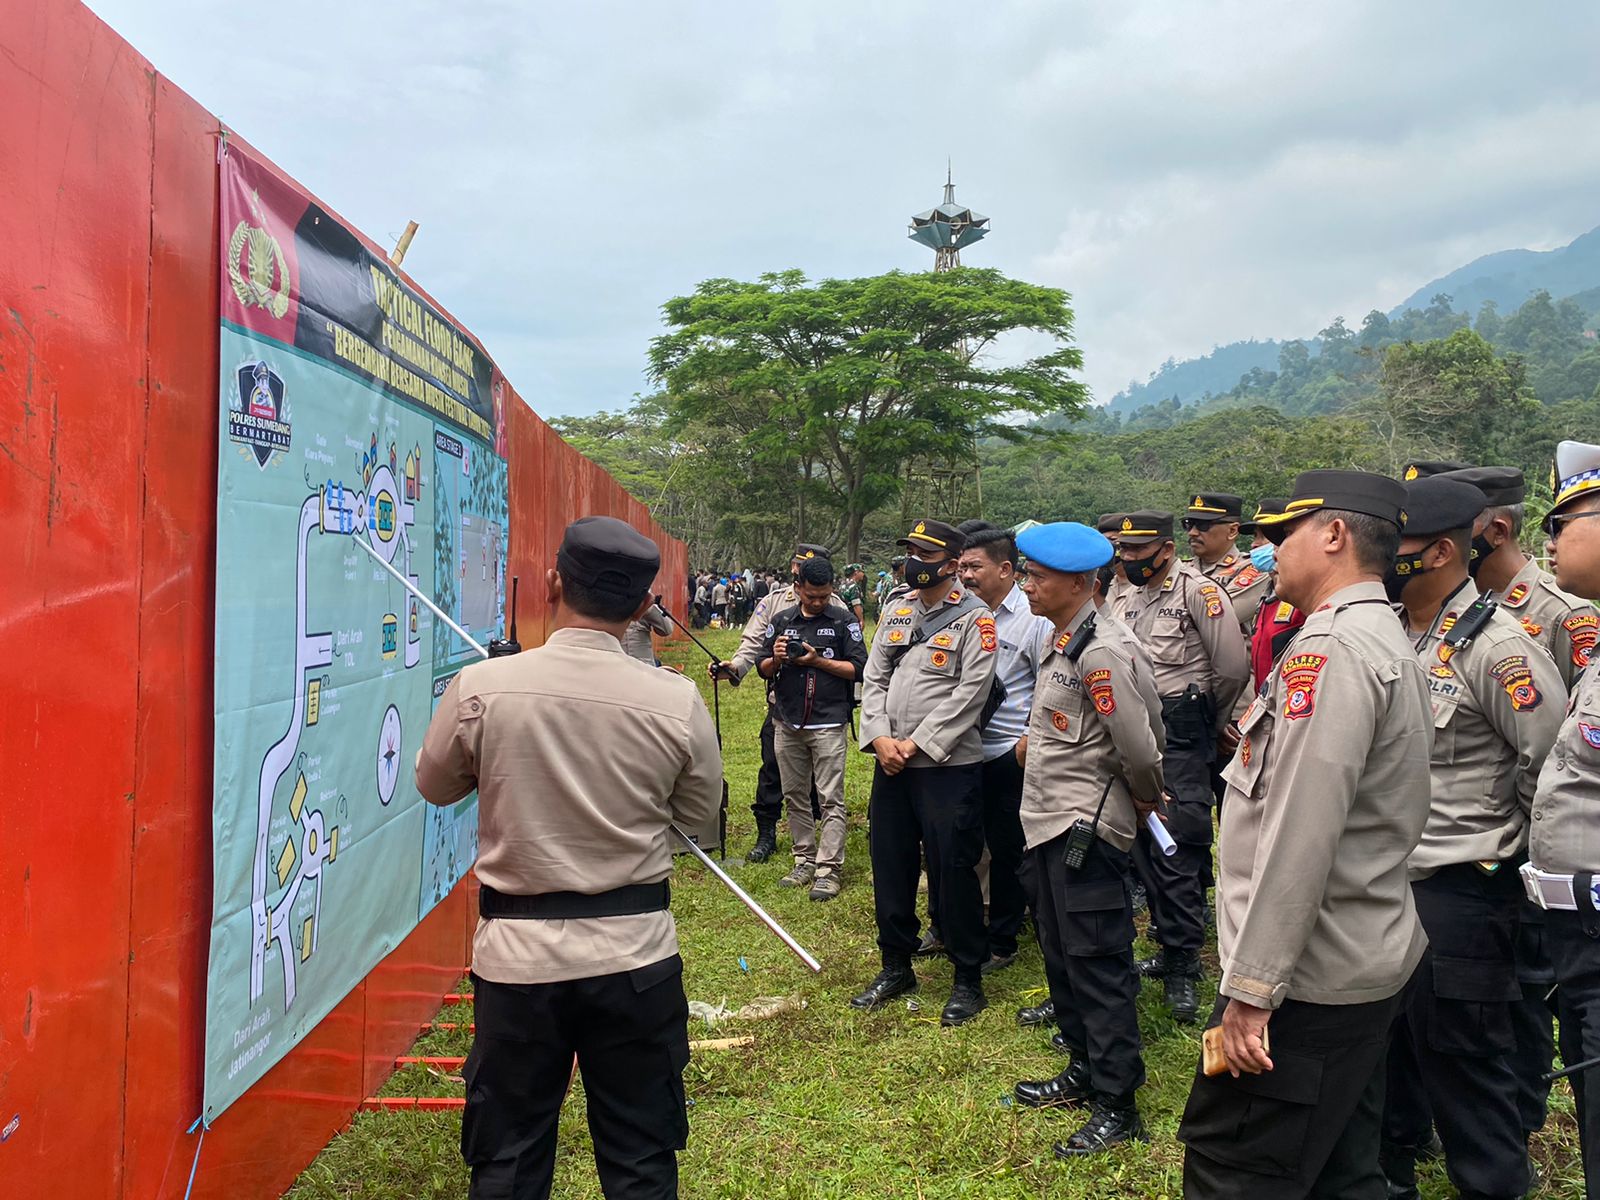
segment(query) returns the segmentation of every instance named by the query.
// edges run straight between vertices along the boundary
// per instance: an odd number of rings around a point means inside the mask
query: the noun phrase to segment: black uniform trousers
[[[1589,908],[1580,912],[1552,910],[1546,913],[1546,942],[1558,981],[1556,995],[1560,1028],[1560,1046],[1563,1063],[1569,1066],[1600,1057],[1600,915]],[[1600,1197],[1600,1066],[1568,1075],[1575,1099],[1587,1195]],[[1596,1096],[1588,1096],[1590,1086],[1596,1089]],[[1587,886],[1574,889],[1587,894]]]
[[[1448,866],[1411,885],[1418,912],[1429,943],[1395,1026],[1388,1063],[1388,1080],[1383,1132],[1386,1170],[1395,1182],[1410,1183],[1409,1164],[1416,1148],[1429,1141],[1429,1112],[1443,1145],[1448,1176],[1464,1198],[1522,1197],[1531,1181],[1513,1064],[1512,1004],[1522,996],[1515,975],[1514,944],[1518,908],[1523,889],[1513,863],[1504,863],[1491,876],[1472,863]]]
[[[760,730],[761,765],[759,769],[754,803],[750,806],[758,827],[769,826],[775,828],[784,810],[783,794],[779,769],[776,758],[774,724],[769,707]],[[821,820],[819,797],[813,780],[811,787],[811,801],[814,820]]]
[[[1268,1028],[1274,1070],[1257,1075],[1205,1077],[1199,1065],[1177,1136],[1185,1143],[1184,1200],[1383,1200],[1386,1188],[1378,1163],[1384,1088],[1384,1061],[1390,1028],[1402,998],[1398,995],[1381,1001],[1348,1005],[1318,1005],[1287,999],[1273,1015]],[[1219,1025],[1229,1000],[1220,996],[1207,1027]]]
[[[1204,872],[1209,869],[1213,836],[1213,798],[1211,790],[1211,771],[1216,749],[1214,728],[1207,714],[1210,702],[1204,697],[1175,696],[1162,698],[1166,735],[1163,769],[1166,787],[1175,797],[1166,820],[1177,849],[1171,857],[1162,854],[1141,822],[1134,850],[1134,866],[1146,888],[1152,921],[1157,926],[1160,944],[1169,951],[1198,952],[1204,943],[1205,924]]]
[[[1129,884],[1129,855],[1097,837],[1081,868],[1069,868],[1064,861],[1067,832],[1025,851],[1023,873],[1032,894],[1036,926],[1052,1000],[1061,1032],[1075,1060],[1086,1063],[1095,1098],[1117,1108],[1132,1105],[1134,1092],[1145,1080],[1136,1005],[1140,984],[1133,965],[1132,946],[1135,934]]]
[[[1019,932],[1028,902],[1028,895],[1019,876],[1023,860],[1025,841],[1020,816],[1023,768],[1011,749],[982,766],[982,796],[984,840],[990,855],[989,882],[988,946],[990,955],[1007,957],[1016,953]]]
[[[1554,992],[1556,977],[1547,946],[1544,911],[1523,898],[1520,902],[1516,940],[1516,970],[1521,996],[1511,1007],[1515,1043],[1513,1067],[1517,1082],[1519,1115],[1525,1135],[1530,1136],[1544,1127],[1551,1084],[1542,1079],[1552,1068],[1555,1048],[1553,1020],[1558,1006]]]
[[[686,1145],[688,1126],[681,1073],[689,1058],[681,957],[675,955],[635,970],[562,982],[526,985],[493,982],[474,975],[476,1033],[464,1070],[466,1097],[460,1151],[471,1169],[472,1200],[543,1200],[550,1195],[556,1155],[558,1117],[575,1056],[586,1095],[588,1120],[602,1192],[608,1200],[661,1200],[678,1197],[676,1152]]]
[[[975,870],[983,848],[982,763],[905,768],[892,777],[875,764],[869,809],[869,845],[873,876],[878,942],[885,967],[907,965],[920,942],[916,901],[922,854],[925,850],[930,878],[930,920],[940,931],[958,981],[979,984],[981,966],[988,958],[988,943],[983,921],[981,892]]]

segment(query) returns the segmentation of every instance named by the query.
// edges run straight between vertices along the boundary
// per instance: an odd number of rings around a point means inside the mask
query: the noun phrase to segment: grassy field
[[[991,1008],[962,1029],[941,1029],[937,1019],[951,981],[947,961],[922,961],[922,1011],[897,1004],[876,1014],[858,1014],[845,1003],[878,969],[864,818],[871,773],[868,756],[851,753],[847,778],[850,827],[842,896],[826,905],[775,885],[790,864],[784,835],[780,856],[760,866],[738,863],[754,837],[750,805],[758,764],[757,734],[764,707],[758,681],[737,690],[722,686],[722,722],[731,794],[729,868],[743,886],[824,963],[815,977],[699,864],[681,857],[673,895],[689,998],[735,1009],[757,997],[796,996],[806,1008],[761,1020],[723,1022],[713,1032],[692,1021],[690,1038],[752,1036],[750,1047],[696,1053],[684,1076],[692,1106],[690,1143],[680,1158],[682,1196],[696,1198],[897,1198],[1178,1197],[1183,1149],[1174,1136],[1199,1050],[1199,1029],[1175,1026],[1164,1014],[1158,985],[1147,984],[1139,1003],[1149,1081],[1138,1098],[1154,1140],[1078,1163],[1058,1163],[1049,1148],[1083,1120],[1070,1111],[1038,1112],[1011,1104],[1015,1080],[1053,1076],[1065,1063],[1048,1048],[1049,1031],[1018,1029],[1014,1010],[1043,998],[1043,969],[1037,946],[1027,943],[1016,965],[986,981]],[[458,1155],[459,1117],[452,1113],[364,1113],[309,1166],[289,1194],[295,1200],[464,1196],[468,1177]],[[1573,1198],[1583,1194],[1570,1094],[1560,1083],[1535,1153],[1546,1183],[1539,1196]],[[599,1198],[579,1082],[564,1109],[554,1195],[566,1198]],[[383,1089],[388,1095],[461,1095],[460,1082],[418,1066],[400,1071]],[[418,1055],[465,1055],[469,1035],[436,1031],[418,1041]],[[687,643],[669,647],[668,660],[704,680],[704,655]],[[1424,1183],[1427,1198],[1454,1194],[1436,1165]],[[722,653],[732,653],[737,634],[714,630],[706,640]],[[439,1020],[467,1022],[467,1010],[451,1006]],[[1215,984],[1215,955],[1209,955],[1208,982]]]

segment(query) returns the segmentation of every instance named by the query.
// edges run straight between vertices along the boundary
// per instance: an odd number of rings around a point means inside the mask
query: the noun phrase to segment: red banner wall
[[[0,796],[0,1196],[182,1197],[198,1137],[185,1132],[199,1112],[206,945],[210,911],[211,679],[218,305],[216,139],[220,124],[74,0],[0,0],[0,392],[0,655],[6,699],[0,741],[7,784]],[[466,962],[472,915],[467,886],[458,889],[299,1046],[208,1131],[194,1196],[276,1197],[383,1079]],[[616,514],[648,533],[663,549],[661,588],[675,614],[685,618],[685,550],[603,471],[568,447],[523,402],[510,403],[510,571],[523,577],[520,631],[525,646],[543,640],[542,575],[566,522],[588,512]]]

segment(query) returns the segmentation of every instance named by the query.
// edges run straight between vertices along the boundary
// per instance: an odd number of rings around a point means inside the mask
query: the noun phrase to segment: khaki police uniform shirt
[[[1148,652],[1155,669],[1157,688],[1162,697],[1182,693],[1191,681],[1214,697],[1219,729],[1227,723],[1236,700],[1249,681],[1249,654],[1230,602],[1219,585],[1206,578],[1188,562],[1174,561],[1161,585],[1134,588],[1122,618]]]
[[[1119,620],[1126,620],[1124,616],[1129,598],[1139,590],[1123,576],[1114,573],[1106,594],[1106,605]]]
[[[1209,579],[1220,584],[1224,584],[1243,567],[1249,565],[1248,557],[1241,555],[1235,550],[1230,550],[1212,564],[1202,564],[1198,559],[1190,560],[1190,564]]]
[[[1428,818],[1431,717],[1425,674],[1380,585],[1369,581],[1342,589],[1311,615],[1242,719],[1240,746],[1222,773],[1227,789],[1219,840],[1217,907],[1223,994],[1255,1006],[1276,1009],[1286,997],[1319,1004],[1352,1004],[1383,1000],[1402,989],[1427,944],[1415,910],[1406,865]]]
[[[1555,666],[1512,617],[1496,609],[1485,626],[1463,647],[1451,647],[1443,640],[1477,596],[1469,581],[1447,601],[1426,631],[1409,630],[1429,685],[1432,703],[1431,807],[1423,835],[1409,862],[1412,879],[1425,878],[1443,866],[1475,862],[1498,862],[1515,856],[1524,846],[1538,771],[1556,736],[1561,719],[1560,701],[1565,691]]]
[[[1551,575],[1540,568],[1536,560],[1530,559],[1508,585],[1503,596],[1498,597],[1502,608],[1516,618],[1530,637],[1552,657],[1563,680],[1564,688],[1570,691],[1579,673],[1587,666],[1600,629],[1600,613],[1593,604],[1559,588]]]
[[[734,678],[737,683],[760,662],[767,633],[774,615],[800,602],[792,582],[775,587],[757,603],[743,631],[739,645],[731,661]]]
[[[1271,573],[1258,570],[1253,563],[1246,561],[1243,567],[1230,575],[1222,585],[1239,621],[1241,631],[1247,640],[1253,632],[1255,619],[1261,603],[1270,588],[1271,582]]]
[[[1529,859],[1536,868],[1551,872],[1600,874],[1600,719],[1600,666],[1592,663],[1582,670],[1571,694],[1555,742],[1538,776],[1530,828]]]
[[[1155,688],[1153,667],[1131,631],[1108,612],[1096,613],[1094,634],[1074,663],[1064,653],[1071,639],[1095,609],[1087,603],[1057,635],[1039,668],[1029,726],[1021,804],[1021,820],[1028,848],[1036,847],[1066,832],[1079,818],[1091,822],[1108,778],[1114,780],[1099,822],[1098,836],[1125,853],[1131,848],[1139,822],[1131,797],[1154,802],[1163,789],[1162,752],[1164,733],[1160,698]]]
[[[860,736],[860,748],[869,752],[876,737],[914,740],[919,750],[906,765],[910,768],[976,763],[983,759],[977,722],[989,694],[996,664],[998,641],[993,615],[980,603],[929,638],[909,648],[915,627],[965,597],[966,590],[952,577],[931,605],[924,605],[924,592],[913,592],[886,610],[874,637],[863,679]],[[901,656],[890,676],[891,652]]]
[[[680,675],[648,666],[624,654],[617,639],[596,629],[556,629],[543,647],[466,666],[448,685],[415,761],[418,788],[430,803],[449,804],[479,790],[479,851],[475,869],[481,881],[507,894],[595,893],[669,877],[675,840],[667,825],[705,826],[720,805],[722,766],[713,723],[695,684]],[[473,970],[486,979],[510,983],[543,983],[615,973],[647,965],[678,952],[674,921],[667,911],[634,915],[563,920],[480,918],[474,938]]]

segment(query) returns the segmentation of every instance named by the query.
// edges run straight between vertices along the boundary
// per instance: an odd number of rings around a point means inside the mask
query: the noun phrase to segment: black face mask
[[[943,578],[942,571],[945,562],[928,562],[912,555],[908,555],[905,561],[904,572],[904,580],[914,588],[919,590],[933,586]]]
[[[1472,539],[1468,568],[1470,576],[1475,579],[1484,563],[1498,548],[1489,542],[1481,533]]]
[[[1127,580],[1135,586],[1142,587],[1158,572],[1166,565],[1166,560],[1160,558],[1159,550],[1156,555],[1140,560],[1123,559],[1122,563]]]
[[[1383,585],[1388,599],[1394,603],[1400,602],[1403,590],[1411,580],[1428,571],[1423,565],[1427,553],[1435,543],[1431,543],[1414,554],[1400,556],[1392,563],[1383,580]]]

